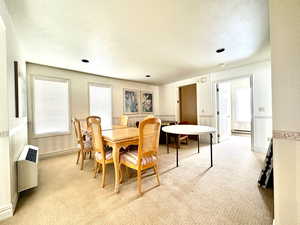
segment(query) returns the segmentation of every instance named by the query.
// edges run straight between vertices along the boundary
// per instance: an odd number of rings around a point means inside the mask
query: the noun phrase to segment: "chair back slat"
[[[141,163],[141,159],[148,156],[153,155],[157,155],[158,150],[159,146],[159,138],[160,134],[161,120],[157,118],[153,117],[149,118],[147,118],[140,122],[139,127],[139,137],[138,158],[138,163]]]
[[[85,148],[84,147],[83,139],[82,134],[80,122],[78,119],[75,118],[72,120],[75,131],[75,133],[77,144],[79,144],[81,149]]]
[[[89,116],[87,119],[87,126],[89,131],[92,136],[92,141],[93,149],[95,152],[99,152],[104,156],[105,156],[105,152],[103,146],[103,141],[101,125],[101,118],[96,116]],[[104,157],[103,157],[104,159],[106,158]]]

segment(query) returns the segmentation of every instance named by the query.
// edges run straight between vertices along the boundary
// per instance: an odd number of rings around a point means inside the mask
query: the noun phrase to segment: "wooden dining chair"
[[[80,156],[81,157],[81,161],[80,170],[83,170],[84,165],[84,161],[86,158],[86,154],[89,153],[91,154],[92,152],[92,148],[91,141],[87,140],[84,140],[84,139],[81,128],[80,121],[77,119],[75,118],[72,120],[75,131],[76,140],[78,145],[78,149],[76,165],[77,164],[79,163]]]
[[[99,117],[91,116],[87,118],[87,122],[89,129],[90,132],[92,136],[92,143],[93,149],[95,152],[95,173],[94,177],[96,178],[98,172],[101,167],[102,167],[102,176],[101,187],[103,188],[105,184],[106,170],[106,165],[109,164],[113,163],[113,159],[112,152],[111,150],[107,151],[104,150],[103,139],[102,135],[101,122],[101,118]]]
[[[141,185],[142,175],[141,177],[143,171],[148,169],[153,168],[155,174],[157,179],[158,185],[160,185],[158,170],[158,157],[159,139],[161,123],[160,119],[156,118],[147,118],[140,122],[139,127],[139,142],[138,149],[136,150],[126,152],[120,156],[121,181],[123,180],[123,176],[121,168],[122,164],[123,165],[137,171],[137,189],[139,194],[142,195],[142,189]]]
[[[127,127],[128,125],[128,116],[125,115],[121,115],[120,118],[120,126],[122,126]]]
[[[92,120],[99,121],[100,125],[101,123],[101,118],[98,116],[88,116],[86,119],[87,129],[90,135],[91,135],[92,130],[90,129],[92,129],[91,124],[91,122]]]
[[[154,118],[154,115],[149,115],[144,118],[144,119],[153,118]],[[138,129],[140,121],[136,121],[136,126]]]

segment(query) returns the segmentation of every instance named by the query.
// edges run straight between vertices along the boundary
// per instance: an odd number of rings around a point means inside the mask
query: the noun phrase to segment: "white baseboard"
[[[16,208],[19,196],[18,193],[15,193],[15,194],[12,200],[12,204],[13,214]]]
[[[0,206],[0,221],[8,218],[13,216],[13,209],[11,204],[8,205]]]
[[[267,153],[268,149],[267,148],[257,147],[254,146],[253,150],[254,152]]]
[[[69,149],[65,149],[60,151],[56,151],[45,153],[40,153],[39,157],[40,159],[44,159],[57,156],[62,155],[73,153],[78,151],[78,148],[67,148]]]

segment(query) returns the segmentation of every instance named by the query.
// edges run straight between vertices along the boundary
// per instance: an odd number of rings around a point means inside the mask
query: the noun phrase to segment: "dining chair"
[[[106,151],[105,151],[103,143],[102,131],[101,126],[101,118],[99,117],[91,116],[87,118],[87,122],[89,129],[90,132],[92,136],[92,143],[93,149],[95,152],[95,171],[94,178],[96,178],[99,169],[102,167],[102,176],[101,187],[103,188],[105,184],[106,170],[106,166],[107,164],[111,164],[113,163],[113,159],[112,150]]]
[[[99,121],[100,125],[101,123],[101,118],[98,116],[88,116],[86,119],[87,129],[90,135],[91,135],[92,130],[90,129],[92,129],[91,124],[92,119],[96,121]]]
[[[83,170],[84,165],[84,161],[86,158],[86,154],[89,153],[91,154],[92,152],[92,148],[91,141],[86,139],[84,139],[81,128],[80,122],[78,119],[74,118],[72,121],[74,126],[76,139],[78,146],[79,149],[77,155],[77,159],[76,164],[80,163],[79,162],[80,157],[81,157],[81,161],[80,170]]]
[[[128,167],[137,171],[137,190],[140,195],[143,195],[141,184],[142,176],[142,172],[148,169],[153,168],[154,172],[156,175],[158,186],[160,185],[158,170],[158,157],[159,139],[161,123],[161,120],[157,118],[147,118],[140,122],[139,127],[139,142],[138,149],[136,150],[126,152],[120,156],[120,161],[121,181],[123,180],[123,176],[121,168],[122,164],[123,166]]]
[[[154,115],[149,115],[144,118],[145,119],[150,118],[154,118]],[[136,121],[136,126],[138,129],[140,121]]]
[[[127,128],[128,124],[128,116],[125,115],[121,115],[120,118],[120,125],[122,126],[126,126]]]

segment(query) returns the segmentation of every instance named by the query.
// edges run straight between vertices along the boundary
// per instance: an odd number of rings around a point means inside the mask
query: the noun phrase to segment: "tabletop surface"
[[[139,132],[138,128],[131,127],[129,128],[118,129],[108,130],[102,131],[102,135],[105,141],[106,140],[115,141],[119,141],[129,139],[139,138]]]
[[[163,131],[167,133],[176,134],[196,135],[198,134],[205,133],[212,133],[216,132],[215,128],[207,126],[197,125],[173,125],[169,126],[166,126],[162,128]]]

